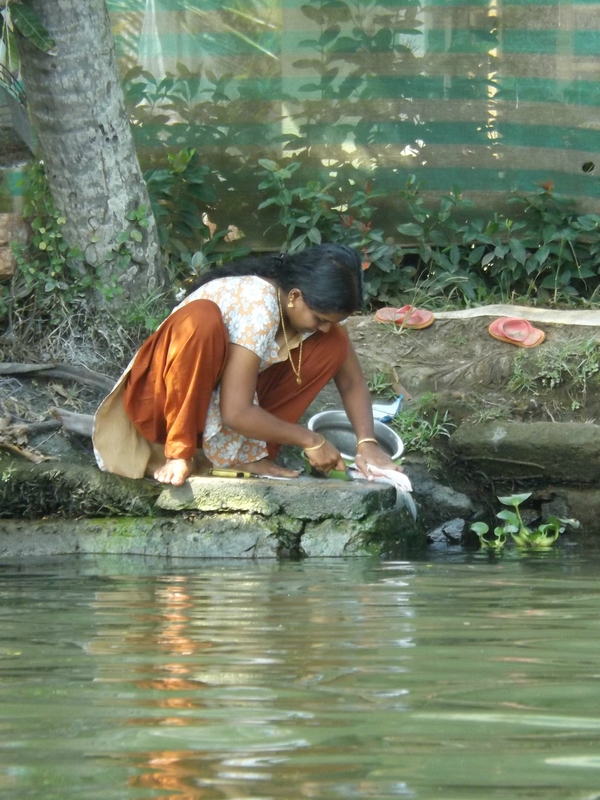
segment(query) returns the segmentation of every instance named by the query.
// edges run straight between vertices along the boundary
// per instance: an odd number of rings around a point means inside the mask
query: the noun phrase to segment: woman
[[[96,457],[101,468],[130,478],[151,475],[162,483],[181,485],[198,467],[199,457],[206,456],[213,466],[241,468],[254,474],[295,478],[298,473],[273,463],[280,445],[301,446],[312,466],[325,472],[346,467],[337,448],[320,435],[296,423],[329,379],[333,377],[358,440],[356,463],[366,475],[366,462],[385,469],[397,469],[389,457],[376,445],[370,395],[357,358],[342,322],[362,306],[363,277],[360,257],[352,248],[328,243],[290,255],[252,257],[209,272],[140,349],[116,386],[97,411],[94,435]]]

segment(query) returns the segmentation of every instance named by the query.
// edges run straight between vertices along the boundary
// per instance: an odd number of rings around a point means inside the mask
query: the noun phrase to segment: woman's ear
[[[296,288],[292,288],[288,293],[287,300],[287,307],[292,308],[298,300],[302,300],[303,296],[301,290]]]

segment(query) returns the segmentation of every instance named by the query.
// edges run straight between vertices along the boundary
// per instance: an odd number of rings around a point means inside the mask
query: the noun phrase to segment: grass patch
[[[367,385],[370,393],[387,400],[392,400],[396,399],[397,395],[394,385],[397,381],[397,376],[391,376],[384,372],[373,372],[370,379],[367,379]]]
[[[431,409],[436,395],[424,394],[414,406],[402,411],[389,424],[400,436],[404,444],[405,452],[416,451],[429,456],[433,455],[435,449],[433,445],[434,441],[443,436],[450,437],[450,428],[455,427],[450,420],[448,410],[441,417],[437,410]]]
[[[514,359],[513,372],[508,385],[509,392],[526,392],[536,395],[549,390],[564,389],[571,400],[571,407],[575,409],[586,395],[588,387],[600,385],[600,342],[594,339],[572,341],[552,346],[546,345],[533,353],[523,350]]]

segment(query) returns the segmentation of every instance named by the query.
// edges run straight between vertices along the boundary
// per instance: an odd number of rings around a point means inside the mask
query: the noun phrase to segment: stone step
[[[197,558],[245,558],[361,555],[378,553],[416,534],[407,513],[395,510],[395,490],[388,484],[300,478],[288,481],[192,477],[181,487],[163,487],[151,481],[134,481],[100,472],[97,468],[53,463],[18,465],[5,470],[3,517],[13,508],[12,519],[0,518],[0,557],[46,556],[76,553],[92,553]],[[61,519],[56,514],[71,517]]]
[[[325,519],[358,520],[390,510],[395,504],[395,492],[392,487],[386,484],[361,481],[326,480],[308,477],[301,477],[288,480],[220,478],[195,476],[190,478],[180,487],[170,486],[165,488],[159,496],[156,503],[157,507],[169,511],[195,510],[205,512],[216,512],[220,511],[256,513],[267,517],[283,514],[305,521],[321,521]]]
[[[590,485],[597,484],[600,479],[600,426],[592,423],[558,422],[538,422],[526,423],[501,421],[478,424],[463,424],[450,438],[450,445],[456,457],[489,476],[496,478],[519,479],[528,478],[560,483]]]

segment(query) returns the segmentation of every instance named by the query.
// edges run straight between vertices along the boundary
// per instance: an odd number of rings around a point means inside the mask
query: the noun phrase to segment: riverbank
[[[281,492],[299,492],[305,503],[304,513],[274,505],[270,514],[264,514],[264,495],[275,491],[263,481],[227,481],[207,487],[219,501],[219,508],[160,508],[156,501],[164,489],[151,481],[127,481],[101,473],[95,468],[89,435],[65,421],[90,415],[117,375],[102,376],[80,365],[0,366],[0,497],[0,530],[7,553],[17,554],[19,540],[39,532],[41,551],[55,537],[49,552],[61,552],[60,536],[69,552],[113,552],[146,552],[249,556],[315,555],[384,552],[395,546],[474,545],[468,526],[474,521],[493,517],[496,496],[531,490],[530,518],[553,514],[580,519],[583,533],[599,534],[600,493],[595,490],[600,476],[600,429],[595,420],[600,417],[600,314],[596,312],[551,312],[533,308],[534,324],[547,334],[543,345],[527,350],[493,339],[486,328],[501,309],[438,313],[432,327],[416,331],[389,327],[376,323],[372,315],[352,317],[347,326],[371,386],[402,391],[404,414],[410,413],[416,426],[437,416],[447,434],[431,441],[425,451],[407,450],[404,461],[419,511],[416,525],[404,512],[396,512],[390,487],[377,489],[372,512],[333,512],[331,497],[340,497],[342,508],[360,488],[306,477]],[[237,507],[227,492],[240,482],[247,497],[251,486],[259,508]],[[308,413],[340,405],[334,386],[328,386]],[[224,531],[245,529],[237,544],[225,547]],[[288,448],[281,453],[285,463],[298,463],[298,454]],[[205,551],[193,553],[194,536],[204,542]],[[514,306],[515,316],[529,313]]]

